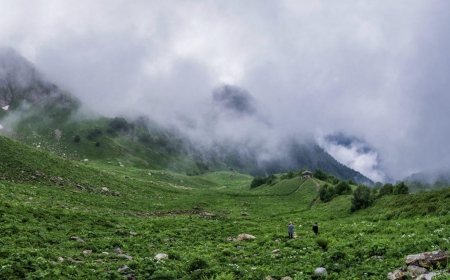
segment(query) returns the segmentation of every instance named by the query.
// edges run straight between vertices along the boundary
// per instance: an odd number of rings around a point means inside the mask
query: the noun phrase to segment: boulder
[[[280,253],[280,249],[276,249],[272,251],[272,254],[279,254]]]
[[[433,279],[434,276],[437,276],[437,273],[433,272],[431,272],[424,274],[420,275],[416,278],[414,279],[417,280],[429,280]]]
[[[414,255],[408,255],[406,258],[406,263],[409,267],[409,265],[414,265],[427,268],[434,267],[436,267],[438,263],[439,264],[443,266],[447,266],[448,256],[448,252],[446,251],[435,251],[431,252],[426,252]]]
[[[323,275],[327,275],[327,272],[325,268],[321,267],[317,268],[316,268],[314,272],[314,274]]]

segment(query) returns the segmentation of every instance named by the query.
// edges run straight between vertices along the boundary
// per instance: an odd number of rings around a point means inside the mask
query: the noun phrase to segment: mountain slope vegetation
[[[317,200],[320,188],[327,182],[316,179],[284,178],[271,185],[264,185],[250,189],[251,176],[230,171],[210,172],[197,176],[190,176],[180,173],[146,169],[94,161],[79,162],[63,158],[0,136],[1,163],[0,168],[0,219],[1,223],[0,276],[10,279],[127,279],[134,277],[138,279],[262,279],[269,275],[276,279],[287,276],[297,279],[315,279],[314,270],[318,267],[326,267],[329,279],[384,279],[387,272],[401,266],[405,255],[433,250],[448,250],[450,189],[411,195],[384,196],[368,209],[350,213],[351,195],[341,195],[326,203]],[[287,225],[290,220],[295,224],[295,239],[287,239]],[[316,236],[310,231],[314,221],[319,223],[320,235]],[[243,233],[255,236],[254,240],[235,241]],[[158,261],[154,257],[161,252],[169,257]]]

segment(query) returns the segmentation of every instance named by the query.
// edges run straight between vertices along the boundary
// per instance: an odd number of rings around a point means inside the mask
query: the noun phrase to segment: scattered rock
[[[60,257],[58,257],[57,260],[59,262],[63,262],[64,260],[64,258]]]
[[[159,253],[153,258],[156,260],[160,260],[166,258],[168,258],[168,255],[164,253]]]
[[[128,179],[130,177],[126,175],[123,176],[124,179]]]
[[[83,240],[80,238],[76,236],[72,236],[70,239],[75,241],[85,243],[84,240]]]
[[[227,240],[229,242],[237,242],[238,240],[237,239],[232,237],[228,237]]]
[[[272,251],[272,254],[279,254],[280,253],[280,249],[276,249]]]
[[[249,215],[248,212],[241,212],[241,215],[244,216],[248,216]]]
[[[210,213],[206,212],[202,212],[201,214],[200,212],[200,217],[204,218],[205,219],[210,219],[216,216],[215,215],[215,214]]]
[[[269,276],[268,276],[264,279],[267,280],[275,280],[273,277]]]
[[[130,269],[127,265],[123,264],[119,267],[118,272],[125,271]]]
[[[237,239],[240,241],[249,240],[254,240],[256,237],[249,234],[240,234]]]
[[[124,251],[119,248],[115,248],[114,251],[115,253],[120,254],[126,253]]]
[[[117,191],[116,190],[113,194],[113,196],[120,196],[120,193]]]
[[[101,191],[106,192],[110,191],[107,189],[109,188],[104,187],[103,188],[102,186]]]
[[[414,278],[420,275],[425,274],[429,272],[426,268],[414,265],[409,265],[407,268],[408,273],[409,271],[410,276]]]
[[[155,249],[158,247],[156,245],[152,244],[151,245],[150,243],[149,248]]]
[[[319,274],[320,276],[320,274],[325,275],[327,275],[327,272],[325,268],[321,267],[317,268],[316,268],[314,272],[315,274]]]
[[[93,253],[92,252],[92,250],[84,250],[83,253],[85,255]]]
[[[135,275],[133,274],[128,274],[124,276],[128,279],[126,280],[136,280],[137,279]]]
[[[68,257],[68,259],[71,263],[75,263],[80,264],[78,263],[83,263],[83,261],[77,260],[71,259],[73,258]]]
[[[133,257],[125,254],[118,254],[118,257],[125,258],[130,261],[133,260]]]
[[[288,276],[284,276],[286,277],[283,277],[279,280],[292,280],[292,278]]]
[[[404,279],[405,277],[405,272],[401,269],[397,269],[399,270],[395,270],[392,274],[391,272],[387,274],[387,279],[392,280],[397,280]]]
[[[130,235],[135,236],[138,234],[135,232],[130,232]]]

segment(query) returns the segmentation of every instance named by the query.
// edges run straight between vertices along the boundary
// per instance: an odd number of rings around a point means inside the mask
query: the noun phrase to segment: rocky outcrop
[[[413,279],[418,280],[426,280],[433,279],[433,277],[440,275],[444,275],[450,278],[450,272],[445,270],[430,272],[429,270],[434,268],[438,269],[447,265],[449,256],[449,251],[435,251],[431,252],[426,252],[418,254],[410,255],[406,257],[406,261],[407,268],[402,267],[398,269],[393,272],[389,272],[386,279],[393,280]]]

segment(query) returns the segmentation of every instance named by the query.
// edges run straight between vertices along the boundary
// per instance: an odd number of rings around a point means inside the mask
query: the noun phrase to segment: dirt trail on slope
[[[310,208],[311,209],[317,204],[320,199],[320,196],[318,196],[314,202],[312,204]],[[314,179],[310,179],[314,181],[317,191],[320,191],[320,186]]]

